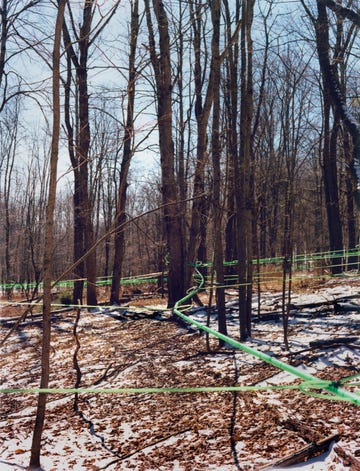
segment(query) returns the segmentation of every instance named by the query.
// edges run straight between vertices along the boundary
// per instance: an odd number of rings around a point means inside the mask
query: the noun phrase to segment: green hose
[[[299,378],[306,382],[302,386],[301,390],[310,394],[317,395],[310,390],[317,389],[323,389],[331,393],[336,396],[325,396],[330,399],[338,399],[345,400],[360,406],[360,395],[353,393],[342,388],[337,383],[328,381],[323,381],[316,377],[308,373],[301,371],[296,368],[266,354],[250,347],[216,331],[192,319],[181,312],[180,307],[182,305],[200,291],[204,285],[204,278],[199,270],[195,267],[200,282],[198,286],[193,288],[187,295],[175,303],[173,311],[178,317],[225,342],[270,364]]]

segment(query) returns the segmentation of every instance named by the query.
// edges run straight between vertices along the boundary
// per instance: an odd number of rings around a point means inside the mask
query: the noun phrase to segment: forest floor
[[[134,470],[219,471],[273,469],[292,464],[294,468],[333,471],[360,470],[360,407],[351,403],[314,397],[296,389],[181,393],[168,392],[106,393],[50,394],[43,437],[42,466],[45,471],[78,470]],[[153,388],[297,384],[297,378],[242,351],[231,348],[218,348],[217,339],[210,339],[211,352],[207,351],[205,335],[193,328],[186,328],[173,321],[160,300],[145,299],[142,303],[153,306],[150,311],[138,301],[136,309],[103,307],[92,311],[82,310],[74,337],[76,311],[54,312],[51,357],[51,388],[73,388],[80,379],[80,388]],[[360,373],[360,278],[348,276],[305,288],[294,294],[289,327],[290,352],[284,349],[281,317],[279,313],[280,293],[272,290],[261,295],[261,319],[254,317],[252,336],[246,344],[311,373],[320,378],[334,381]],[[0,394],[0,471],[21,470],[28,466],[37,395],[17,394]],[[39,386],[41,338],[41,316],[35,314],[27,318],[3,345],[0,356],[1,388],[35,388]],[[0,308],[0,342],[22,312],[22,307],[4,304]],[[239,335],[236,295],[229,292],[227,298],[229,335],[236,339]],[[194,308],[189,315],[206,324],[207,308]],[[212,309],[210,322],[216,327],[216,313]],[[359,387],[346,386],[348,390],[359,393]],[[74,367],[74,352],[80,368]]]

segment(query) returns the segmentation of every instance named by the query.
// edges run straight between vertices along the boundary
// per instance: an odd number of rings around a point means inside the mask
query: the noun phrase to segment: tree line
[[[53,277],[61,276],[73,264],[66,277],[74,279],[73,303],[98,304],[97,277],[110,277],[109,302],[119,302],[121,277],[149,272],[166,273],[169,307],[185,294],[191,284],[195,261],[212,261],[218,285],[223,286],[226,275],[233,274],[239,287],[241,338],[251,333],[251,299],[255,258],[284,256],[284,272],[290,274],[293,254],[329,250],[334,252],[358,246],[356,205],[358,165],[358,72],[357,67],[359,15],[354,2],[317,1],[292,3],[216,0],[99,2],[86,0],[79,2],[66,1],[61,33],[60,58],[60,162],[54,220]],[[42,282],[44,274],[45,221],[49,180],[53,101],[49,78],[53,72],[52,52],[56,13],[60,5],[55,2],[1,0],[0,88],[0,142],[1,280],[6,292],[15,283]],[[332,274],[344,270],[341,261],[335,256],[331,263]],[[224,293],[220,288],[216,293],[219,312],[224,312]],[[238,260],[237,265],[223,268],[223,261]]]

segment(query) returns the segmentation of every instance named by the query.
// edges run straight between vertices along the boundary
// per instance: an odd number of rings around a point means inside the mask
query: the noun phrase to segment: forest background
[[[250,334],[251,295],[256,259],[282,257],[284,271],[290,274],[294,255],[331,251],[330,271],[333,275],[346,269],[337,251],[356,249],[358,242],[358,217],[356,209],[359,100],[359,17],[357,1],[294,1],[250,0],[106,1],[66,1],[63,26],[60,61],[61,127],[51,275],[75,280],[72,295],[73,303],[98,304],[96,282],[109,279],[109,302],[120,301],[120,278],[154,272],[166,276],[169,307],[182,297],[191,284],[195,262],[211,262],[216,270],[216,282],[222,287],[230,274],[239,288],[241,338]],[[1,280],[4,293],[11,296],[15,282],[34,295],[43,278],[46,206],[49,187],[53,103],[52,86],[53,67],[52,52],[58,2],[52,1],[1,0],[0,97],[0,204]],[[216,290],[219,312],[225,304],[223,290]],[[356,267],[357,257],[346,259],[350,268]],[[223,260],[239,262],[224,268]]]

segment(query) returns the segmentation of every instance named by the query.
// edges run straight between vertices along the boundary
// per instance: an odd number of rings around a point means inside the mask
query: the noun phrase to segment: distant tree
[[[17,56],[28,48],[27,40],[23,41],[22,32],[23,27],[29,19],[25,17],[29,14],[34,14],[36,10],[35,8],[42,0],[35,0],[28,1],[20,0],[1,0],[0,13],[0,109],[0,113],[6,104],[14,97],[26,91],[19,86],[23,81],[23,77],[19,76],[11,66],[11,63],[16,60]],[[19,47],[19,43],[24,45]]]
[[[98,6],[95,0],[85,0],[82,9],[82,22],[78,30],[72,19],[74,15],[68,2],[70,21],[72,26],[74,39],[71,39],[70,31],[66,20],[63,27],[63,36],[67,54],[67,61],[68,71],[65,83],[65,119],[68,138],[69,153],[74,175],[74,261],[79,260],[87,252],[86,260],[78,266],[77,273],[79,280],[74,283],[74,302],[82,302],[84,277],[85,273],[87,280],[87,305],[97,305],[96,278],[96,250],[89,250],[94,244],[93,212],[92,212],[88,174],[90,141],[89,98],[88,82],[89,56],[90,49],[95,40],[107,25],[115,13],[120,1],[115,1],[107,13],[102,15],[94,30],[93,22]],[[75,132],[71,121],[70,106],[70,97],[72,81],[72,66],[75,70],[75,93],[76,101]],[[74,45],[78,46],[76,51]]]
[[[34,141],[31,157],[26,169],[27,173],[26,185],[24,187],[23,219],[24,235],[24,244],[23,261],[24,271],[23,276],[26,281],[28,286],[32,286],[31,290],[27,289],[27,297],[32,291],[32,297],[38,296],[38,290],[43,274],[43,258],[44,236],[44,229],[47,201],[49,161],[48,154],[48,149],[44,149],[45,156],[43,154],[38,141]],[[49,145],[48,136],[44,136],[44,146]]]
[[[20,97],[17,97],[7,109],[2,114],[0,120],[0,176],[2,177],[0,181],[0,192],[3,204],[4,256],[5,260],[4,269],[2,276],[3,282],[9,285],[14,274],[15,275],[13,266],[14,260],[11,259],[11,241],[14,230],[11,217],[12,207],[12,195],[15,160],[19,142],[18,141],[20,110]],[[10,295],[11,291],[9,286],[8,295]]]

